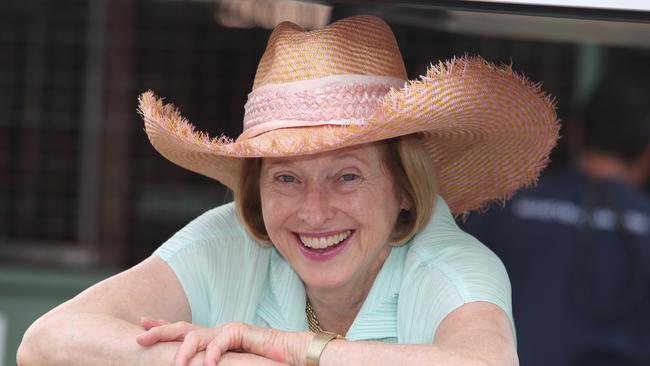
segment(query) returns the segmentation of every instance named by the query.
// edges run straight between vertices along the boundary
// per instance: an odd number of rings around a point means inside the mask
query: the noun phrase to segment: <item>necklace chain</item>
[[[305,309],[308,322],[310,331],[316,333],[322,332],[323,330],[320,325],[313,310],[311,303],[307,297],[306,304],[306,309]]]

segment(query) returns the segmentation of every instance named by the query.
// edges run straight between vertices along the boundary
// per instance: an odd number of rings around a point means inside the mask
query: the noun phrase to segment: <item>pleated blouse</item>
[[[439,325],[446,315],[466,303],[477,301],[485,301],[500,306],[512,321],[510,283],[504,267],[498,257],[476,239],[459,229],[443,199],[438,197],[433,217],[429,223],[405,245],[392,248],[355,320],[345,336],[350,340],[375,340],[397,343],[432,343]],[[306,331],[308,327],[305,311],[306,296],[302,280],[273,246],[263,247],[248,235],[240,222],[233,202],[206,212],[179,231],[155,251],[174,271],[184,290],[191,309],[192,322],[207,327],[238,321],[288,331]]]

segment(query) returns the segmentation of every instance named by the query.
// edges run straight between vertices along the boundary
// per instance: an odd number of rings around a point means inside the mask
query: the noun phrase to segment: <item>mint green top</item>
[[[346,336],[350,340],[376,340],[401,343],[432,343],[437,328],[446,315],[467,302],[486,301],[501,307],[512,321],[510,286],[508,276],[500,260],[484,245],[458,228],[445,202],[439,197],[431,222],[405,245],[393,248],[378,275],[364,303]],[[181,283],[191,308],[192,322],[206,327],[237,321],[289,331],[303,331],[308,329],[305,311],[305,291],[301,280],[280,254],[272,247],[262,247],[246,233],[238,218],[234,203],[229,203],[206,212],[175,234],[154,253],[170,265]]]

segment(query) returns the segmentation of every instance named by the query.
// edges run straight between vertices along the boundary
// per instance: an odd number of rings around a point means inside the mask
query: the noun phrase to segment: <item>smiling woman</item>
[[[402,244],[415,234],[417,230],[427,223],[432,213],[437,191],[436,173],[431,158],[422,144],[420,135],[409,135],[386,140],[375,143],[370,146],[354,147],[342,150],[331,159],[338,160],[345,158],[356,159],[358,164],[365,166],[369,164],[365,155],[368,149],[378,149],[378,155],[381,174],[391,180],[395,186],[395,193],[400,195],[400,199],[406,199],[410,208],[401,210],[389,239],[392,244]],[[262,215],[262,207],[260,193],[260,182],[263,160],[259,158],[245,159],[242,165],[241,178],[235,191],[235,201],[243,222],[251,234],[261,243],[270,243],[270,241]],[[355,172],[346,173],[337,176],[341,181],[346,181],[354,180],[357,186],[364,177]],[[289,164],[291,159],[267,159],[266,167],[284,162]],[[297,179],[291,175],[283,175],[281,179]],[[345,184],[341,187],[355,188],[355,184]]]
[[[259,197],[261,207],[249,206],[249,210],[240,209],[245,223],[249,217],[263,217],[264,227],[260,227],[260,240],[268,238],[304,282],[308,305],[316,307],[320,327],[345,334],[353,322],[378,273],[390,252],[389,242],[403,243],[419,229],[417,222],[425,223],[429,221],[435,199],[435,185],[431,162],[421,144],[407,143],[417,138],[404,139],[402,144],[400,139],[362,145],[306,157],[264,159],[261,163],[249,163],[251,170],[260,168],[261,174],[242,175],[242,186],[253,188],[249,191],[243,190],[238,200],[242,208],[252,199]],[[420,201],[402,165],[417,163],[417,159],[402,161],[397,146],[411,150],[424,161],[421,179],[430,184],[420,186],[427,189],[419,194],[423,197]],[[331,309],[326,305],[331,294],[348,302],[347,306]],[[250,176],[260,176],[259,181],[247,183]],[[421,202],[425,207],[415,207],[413,202]],[[410,167],[409,171],[416,172],[417,168]],[[424,216],[417,220],[418,213]]]
[[[382,167],[378,147],[370,145],[355,149],[351,154],[346,151],[324,153],[316,157],[291,159],[285,162],[276,163],[272,159],[263,163],[260,184],[262,213],[270,240],[304,282],[308,297],[312,303],[319,303],[328,291],[336,291],[340,297],[352,302],[352,306],[358,309],[369,291],[374,279],[390,251],[387,243],[400,212],[409,208],[408,200],[396,189],[391,178]],[[342,319],[344,324],[338,332],[344,334],[355,317],[351,312],[346,312],[348,319]],[[329,238],[339,244],[326,247]],[[290,183],[278,178],[283,176],[293,178]],[[340,243],[343,234],[346,238]],[[327,329],[338,330],[332,326]]]
[[[198,132],[172,107],[148,92],[141,96],[140,106],[149,139],[161,154],[179,165],[222,182],[234,191],[235,202],[210,210],[183,228],[141,264],[93,287],[39,319],[27,332],[18,355],[19,364],[114,364],[295,365],[517,365],[508,276],[499,259],[483,245],[457,227],[453,217],[504,199],[521,187],[533,183],[546,162],[559,132],[552,102],[535,85],[508,69],[492,65],[479,58],[455,59],[431,68],[422,79],[408,82],[395,38],[386,23],[376,17],[357,15],[310,33],[291,23],[281,23],[271,35],[246,106],[244,130],[236,141],[224,138],[212,139]]]

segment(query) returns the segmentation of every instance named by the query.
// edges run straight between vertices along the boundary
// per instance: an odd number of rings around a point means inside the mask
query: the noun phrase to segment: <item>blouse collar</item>
[[[377,276],[369,293],[345,338],[352,340],[392,338],[397,337],[397,303],[401,279],[402,270],[406,252],[406,245],[392,248],[390,253]],[[288,331],[306,331],[308,327],[305,310],[306,298],[304,286],[301,280],[297,274],[277,251],[273,249],[269,270],[268,282],[256,313],[273,328]]]

